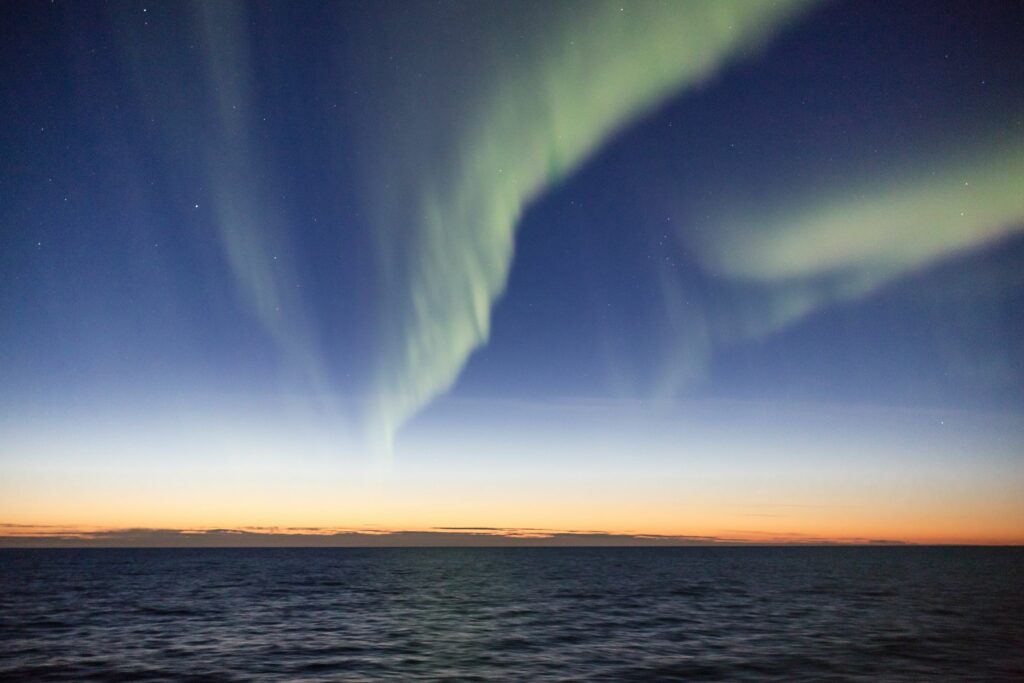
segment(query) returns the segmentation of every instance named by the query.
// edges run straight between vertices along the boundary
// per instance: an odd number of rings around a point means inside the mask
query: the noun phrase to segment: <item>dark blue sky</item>
[[[666,327],[660,271],[669,273],[693,315],[706,316],[738,297],[757,296],[703,271],[677,233],[699,229],[703,207],[722,202],[775,204],[794,187],[815,189],[851,181],[871,168],[899,166],[934,147],[966,148],[994,119],[1024,126],[1024,51],[1019,40],[1023,14],[1013,4],[934,3],[880,4],[834,3],[788,30],[759,60],[744,64],[700,91],[675,98],[611,142],[592,162],[530,209],[522,223],[508,294],[495,308],[495,337],[469,364],[458,389],[484,396],[498,387],[508,394],[601,395],[611,392],[645,399],[676,342]],[[1011,236],[970,252],[953,254],[894,279],[872,295],[818,311],[771,336],[717,349],[692,392],[719,397],[945,406],[999,405],[1016,410],[1022,395],[1022,241]]]
[[[241,421],[300,414],[373,449],[391,450],[410,421],[431,438],[484,424],[500,439],[502,406],[577,401],[644,406],[673,415],[687,405],[821,406],[961,413],[974,430],[994,415],[1017,416],[1024,400],[1024,8],[1017,2],[839,2],[806,5],[550,3],[196,3],[57,1],[2,4],[0,141],[0,404],[10,424],[35,424],[59,434],[82,418],[132,424],[205,405]],[[1000,443],[1021,445],[1014,426]]]
[[[531,205],[520,226],[508,292],[495,309],[494,339],[471,363],[457,390],[478,394],[601,395],[618,392],[644,399],[676,341],[666,328],[661,277],[666,274],[698,317],[744,293],[701,269],[679,234],[697,230],[705,207],[734,201],[771,206],[792,187],[806,193],[849,181],[875,167],[897,167],[936,147],[958,150],[1007,121],[1019,127],[1024,98],[1024,51],[1019,42],[1023,13],[1015,3],[833,3],[787,29],[764,53],[691,93],[674,97],[615,137],[586,165]],[[211,178],[201,169],[218,133],[209,129],[211,104],[187,13],[171,5],[10,3],[5,6],[4,195],[3,371],[6,400],[126,382],[186,391],[190,382],[271,390],[280,379],[280,354],[237,299],[215,237]],[[360,65],[345,65],[351,35],[388,21],[401,7],[359,4],[291,7],[256,3],[249,12],[253,51],[249,177],[260,211],[273,212],[295,261],[294,284],[332,381],[353,377],[360,393],[379,301],[366,208],[360,203],[368,182],[353,164],[353,108],[388,89],[360,81]],[[1019,400],[1021,387],[1020,242],[1013,237],[897,277],[873,295],[813,314],[771,337],[717,349],[697,385],[713,395],[881,401]],[[988,377],[984,366],[995,363],[1009,375]]]

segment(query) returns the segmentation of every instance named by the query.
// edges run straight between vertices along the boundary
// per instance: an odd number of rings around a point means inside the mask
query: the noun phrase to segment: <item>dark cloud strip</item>
[[[0,524],[0,548],[217,548],[300,547],[323,548],[478,547],[662,547],[748,545],[899,544],[891,541],[871,539],[846,539],[839,541],[831,539],[785,535],[750,541],[737,537],[653,535],[518,529],[486,529],[455,531],[358,531],[308,528],[270,531],[264,528],[250,529],[147,529],[143,528],[84,531]]]

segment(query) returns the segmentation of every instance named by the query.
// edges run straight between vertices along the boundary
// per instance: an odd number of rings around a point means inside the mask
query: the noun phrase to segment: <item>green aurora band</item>
[[[802,0],[716,2],[651,0],[622,3],[591,1],[396,5],[393,20],[366,32],[345,58],[365,67],[365,80],[345,81],[344,89],[375,88],[374,98],[352,100],[358,138],[357,161],[363,168],[377,249],[377,325],[368,400],[361,431],[368,446],[386,460],[400,426],[453,384],[473,351],[488,341],[492,305],[504,292],[513,258],[516,227],[527,205],[579,168],[615,134],[670,98],[694,90],[769,41],[812,5]],[[1024,142],[1016,119],[979,122],[985,131],[968,144],[924,146],[910,168],[862,168],[825,189],[795,183],[753,206],[742,196],[724,199],[682,222],[678,240],[730,294],[703,307],[668,273],[658,272],[670,344],[651,399],[666,402],[703,376],[715,348],[769,335],[832,303],[860,299],[913,270],[1000,239],[1024,227]],[[180,54],[176,42],[133,39],[136,23],[124,17],[125,51],[139,96],[155,113],[173,109],[176,97],[202,86],[213,95],[210,109],[155,124],[170,149],[174,140],[196,139],[209,187],[209,202],[225,264],[230,270],[238,297],[273,341],[298,392],[312,388],[314,401],[297,405],[340,417],[333,400],[339,389],[328,373],[315,322],[297,285],[302,273],[289,246],[287,214],[277,200],[253,124],[254,70],[247,4],[196,2],[188,6],[201,38],[196,56]],[[183,76],[194,59],[199,66],[199,85]]]
[[[706,271],[744,288],[762,293],[754,305],[742,305],[739,311],[724,311],[728,323],[718,325],[714,335],[718,343],[733,343],[765,336],[830,303],[857,299],[868,295],[902,275],[953,255],[983,247],[1024,229],[1024,139],[1017,124],[1011,120],[989,135],[988,140],[965,152],[937,154],[934,150],[906,170],[870,169],[863,177],[832,189],[793,191],[761,206],[731,210],[736,216],[716,218],[696,234],[679,235],[681,240],[692,243]]]
[[[473,17],[474,32],[485,37],[474,51],[463,34],[418,37],[414,19],[393,38],[419,58],[411,66],[388,73],[396,88],[390,110],[379,114],[381,130],[372,137],[373,155],[387,157],[372,170],[379,187],[387,188],[377,199],[379,240],[385,305],[369,435],[387,455],[396,429],[426,404],[451,387],[472,352],[488,340],[492,304],[503,294],[513,257],[515,229],[526,205],[576,169],[617,131],[670,97],[707,81],[732,61],[754,51],[808,5],[805,1],[717,2],[675,0],[634,2],[522,3],[485,7],[481,13],[503,12],[509,16]]]

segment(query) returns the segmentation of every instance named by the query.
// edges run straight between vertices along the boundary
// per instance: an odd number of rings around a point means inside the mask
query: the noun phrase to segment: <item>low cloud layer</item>
[[[422,530],[380,530],[313,527],[257,527],[190,529],[165,529],[143,528],[109,529],[0,524],[0,548],[81,548],[160,547],[196,548],[211,547],[334,547],[339,548],[432,547],[665,547],[770,544],[802,545],[841,544],[900,544],[896,541],[857,538],[849,539],[832,539],[796,534],[771,534],[737,531],[731,536],[686,536],[612,533],[603,531],[489,527],[438,527]]]

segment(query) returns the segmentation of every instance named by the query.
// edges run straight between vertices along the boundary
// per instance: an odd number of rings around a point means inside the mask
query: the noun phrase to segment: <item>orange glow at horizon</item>
[[[415,492],[406,487],[377,486],[331,494],[299,487],[269,489],[257,486],[227,491],[140,486],[130,491],[109,489],[99,496],[92,490],[55,487],[48,492],[23,486],[6,491],[0,506],[0,535],[12,535],[14,526],[58,529],[73,533],[125,529],[273,529],[280,533],[327,533],[338,529],[361,532],[436,531],[452,528],[539,530],[547,532],[591,532],[604,534],[696,537],[743,542],[805,542],[809,540],[845,542],[889,541],[915,543],[1024,544],[1024,506],[1009,486],[988,491],[986,496],[962,497],[893,492],[886,496],[870,496],[865,491],[831,492],[805,496],[794,502],[741,502],[747,496],[719,492],[699,494],[699,486],[675,492],[664,487],[648,486],[616,491],[608,485],[557,491],[555,486],[509,487],[503,493],[497,481],[457,491],[452,489]]]
[[[140,423],[130,431],[93,420],[84,428],[49,433],[30,425],[0,434],[0,450],[10,454],[0,485],[0,525],[50,526],[71,529],[189,529],[273,527],[383,531],[428,531],[456,527],[597,532],[603,534],[696,537],[750,542],[825,541],[996,544],[1024,544],[1024,473],[1016,449],[1024,423],[1019,416],[974,416],[962,427],[958,417],[925,413],[777,410],[766,419],[758,406],[689,405],[680,417],[635,416],[614,405],[596,412],[544,407],[559,420],[541,425],[511,412],[488,407],[495,420],[466,418],[463,424],[408,431],[391,468],[381,469],[328,431],[257,419]]]

